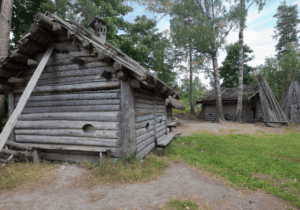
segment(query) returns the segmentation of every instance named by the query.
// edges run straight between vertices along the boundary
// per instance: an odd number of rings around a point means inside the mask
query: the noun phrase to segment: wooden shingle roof
[[[178,100],[171,96],[169,96],[167,100],[166,98],[166,105],[171,105],[173,109],[174,108],[181,110],[184,110],[185,108],[185,106]]]

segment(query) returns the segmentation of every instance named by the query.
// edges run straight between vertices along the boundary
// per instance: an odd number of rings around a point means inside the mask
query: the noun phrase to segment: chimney
[[[93,21],[92,20],[90,24],[88,25],[92,28],[93,28],[96,34],[99,38],[100,42],[104,44],[106,41],[107,28],[108,30],[109,28],[103,19],[96,17],[95,17]]]

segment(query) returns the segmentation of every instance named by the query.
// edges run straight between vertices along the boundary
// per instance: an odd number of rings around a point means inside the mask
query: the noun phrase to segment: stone
[[[164,154],[165,150],[162,148],[156,148],[156,152],[160,155]]]

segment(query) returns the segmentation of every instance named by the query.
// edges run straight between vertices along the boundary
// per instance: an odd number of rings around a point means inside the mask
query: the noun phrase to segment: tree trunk
[[[194,110],[193,97],[193,76],[192,61],[192,51],[190,46],[189,50],[190,62],[189,61],[190,65],[189,64],[190,70],[189,68],[190,72],[190,99],[191,113],[194,114],[195,114]]]
[[[240,20],[239,38],[239,76],[238,93],[237,110],[234,119],[235,122],[242,122],[242,113],[243,95],[243,72],[244,68],[243,59],[243,39],[244,21],[244,15],[245,17],[244,11],[245,7],[244,0],[240,0],[243,12],[243,16],[241,22]]]
[[[2,0],[0,18],[0,23],[1,27],[0,34],[0,60],[4,58],[8,55],[8,51],[10,36],[11,25],[11,21],[13,5],[14,1],[12,0]]]
[[[225,119],[223,115],[222,106],[221,90],[220,83],[220,75],[219,71],[218,66],[216,55],[213,55],[212,58],[214,74],[214,83],[215,87],[216,103],[216,118],[214,122],[216,123],[220,123],[222,119],[223,120],[225,121]]]
[[[0,23],[1,28],[0,33],[0,61],[8,55],[8,50],[10,37],[11,23],[12,12],[13,8],[14,0],[2,0],[1,3]],[[4,110],[4,95],[0,95],[0,131],[2,131],[2,125]]]

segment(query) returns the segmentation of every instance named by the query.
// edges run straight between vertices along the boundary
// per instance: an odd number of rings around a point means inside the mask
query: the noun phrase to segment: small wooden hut
[[[291,83],[288,89],[282,97],[280,103],[283,110],[284,111],[291,122],[296,124],[300,124],[300,86],[298,80],[298,76],[295,74],[292,79]]]
[[[172,109],[184,110],[185,108],[185,107],[180,101],[175,98],[171,96],[169,96],[167,100],[166,98],[166,103],[167,119],[167,124],[171,123],[173,122],[172,117]]]
[[[135,154],[142,158],[147,154],[160,142],[167,145],[166,139],[171,139],[167,134],[166,120],[167,116],[165,101],[171,95],[179,99],[179,94],[167,85],[111,44],[106,41],[107,25],[101,18],[95,18],[89,25],[95,30],[96,36],[74,20],[66,22],[49,12],[36,14],[35,21],[29,31],[20,39],[16,48],[11,51],[8,57],[1,61],[0,75],[1,79],[0,90],[9,94],[9,106],[10,118],[1,135],[0,142],[1,150],[6,143],[7,137],[10,133],[9,140],[33,148],[37,159],[43,158],[52,160],[87,161],[93,161],[98,160],[100,154],[109,152],[113,158],[126,157]]]
[[[281,108],[274,94],[268,84],[266,80],[263,76],[259,75],[258,78],[258,85],[245,86],[243,89],[243,98],[242,119],[244,122],[253,123],[257,122],[262,121],[266,123],[288,123],[288,120],[285,114]],[[236,113],[237,106],[238,92],[238,88],[230,88],[232,89],[222,90],[221,94],[222,100],[223,112],[225,119],[232,122]],[[214,89],[206,95],[197,100],[196,104],[202,104],[202,108],[199,118],[205,120],[210,121],[214,121],[216,116],[216,109],[215,102],[216,98]]]

